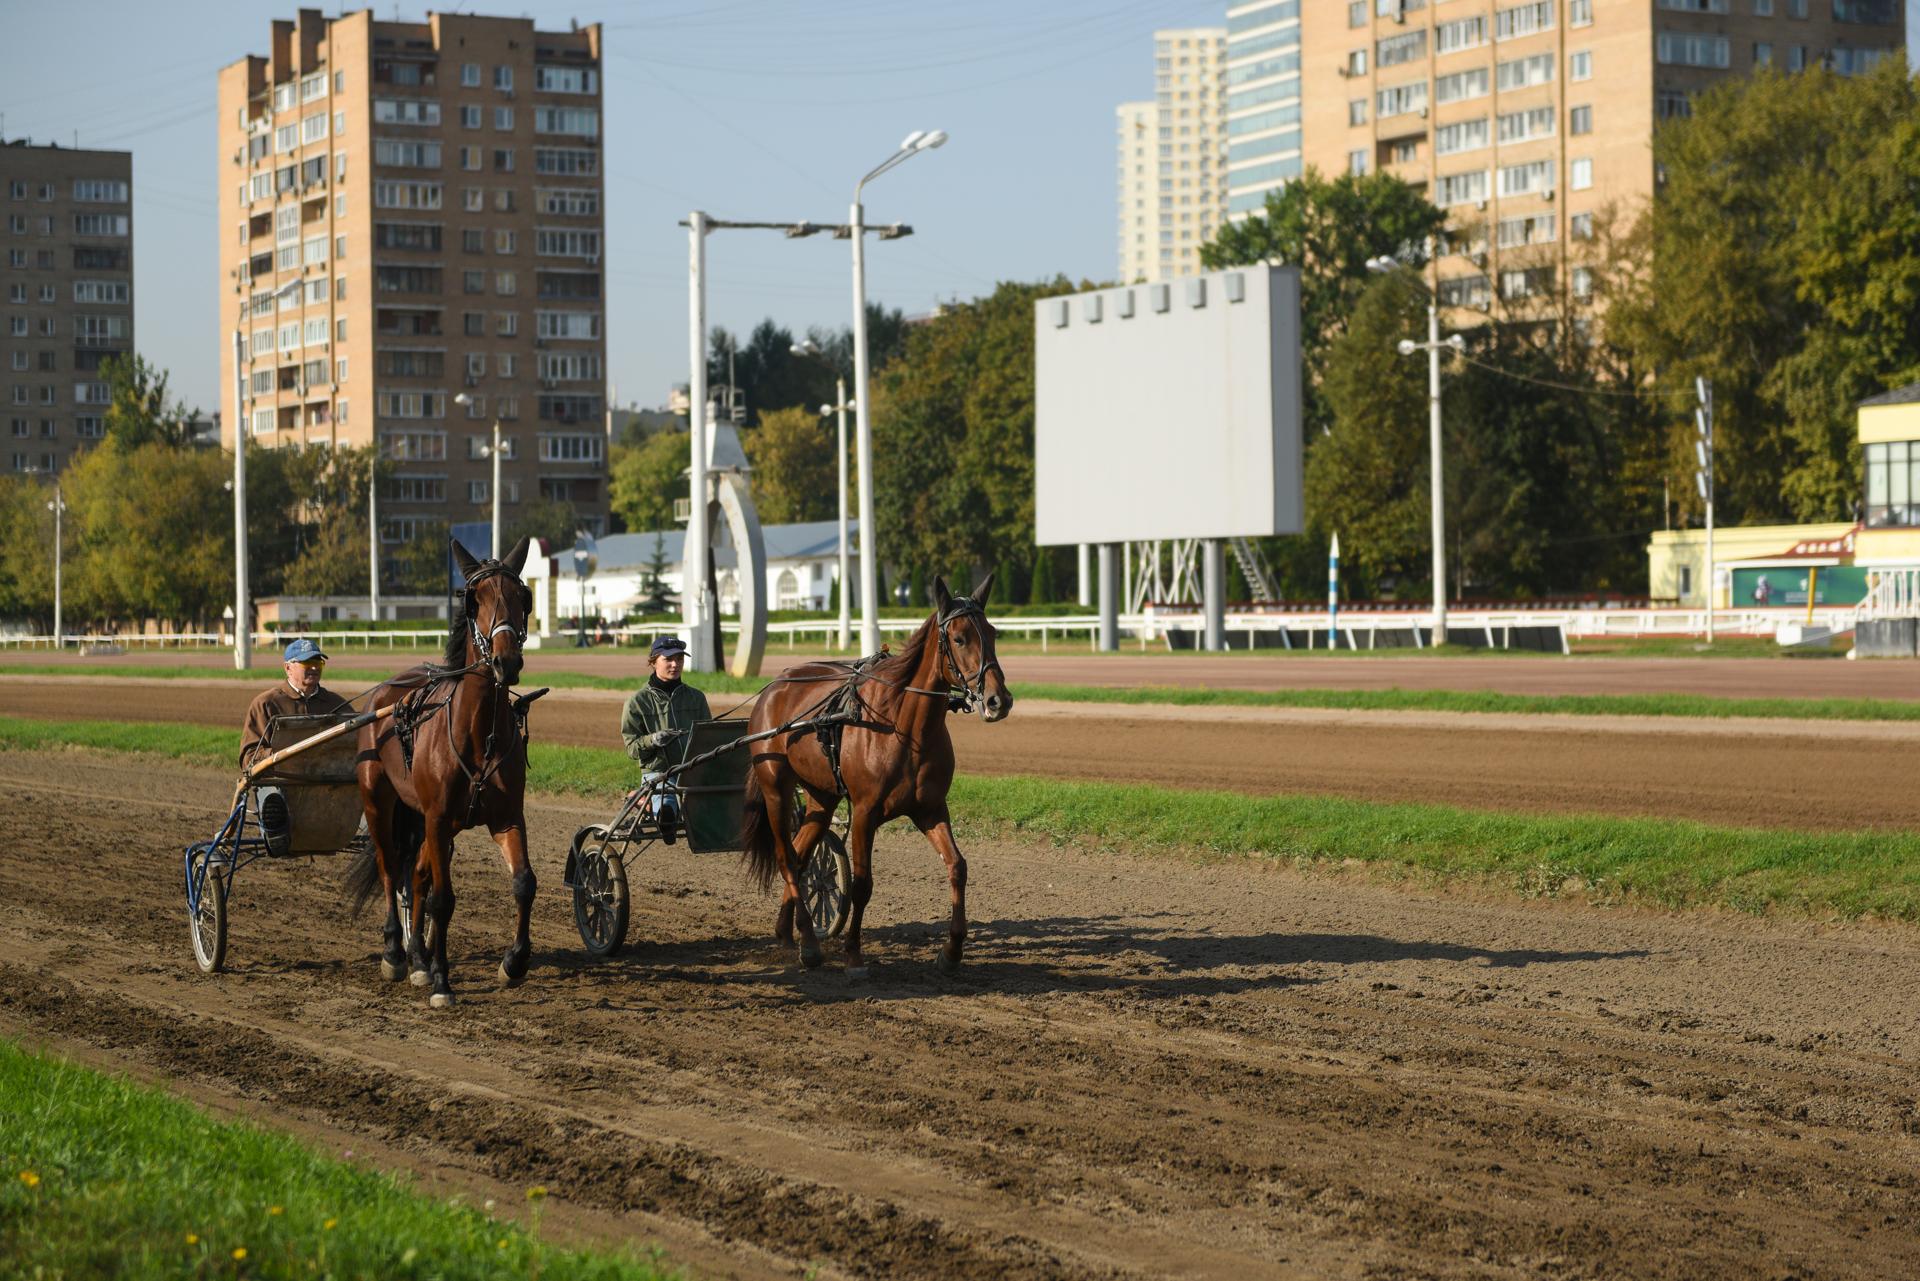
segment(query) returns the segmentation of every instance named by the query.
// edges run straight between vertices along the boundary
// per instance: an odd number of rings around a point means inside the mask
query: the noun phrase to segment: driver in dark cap
[[[644,783],[652,780],[685,758],[684,738],[695,724],[712,718],[704,693],[682,682],[686,645],[675,635],[658,636],[650,649],[649,662],[652,670],[646,684],[632,695],[623,712],[620,731],[628,754],[642,766]],[[667,798],[658,798],[654,812],[666,820],[677,817],[659,803]]]
[[[327,658],[313,639],[301,637],[288,644],[283,654],[284,680],[259,694],[249,706],[242,734],[240,764],[244,770],[263,755],[273,721],[281,717],[319,715],[353,710],[347,701],[320,685]],[[285,798],[278,787],[264,786],[255,789],[259,817],[271,853],[283,856],[289,841],[288,815]]]

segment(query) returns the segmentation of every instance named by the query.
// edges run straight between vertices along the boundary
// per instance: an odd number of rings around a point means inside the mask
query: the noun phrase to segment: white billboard
[[[1158,284],[1133,284],[1036,302],[1036,536],[1041,545],[1269,535],[1301,532],[1303,512],[1298,268],[1250,266]]]

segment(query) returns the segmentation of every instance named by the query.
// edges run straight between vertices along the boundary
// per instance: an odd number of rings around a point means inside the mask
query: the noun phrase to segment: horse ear
[[[530,547],[530,540],[529,536],[523,536],[513,547],[503,561],[506,568],[512,573],[518,576],[525,563]]]
[[[449,539],[456,564],[464,578],[471,578],[473,574],[479,570],[480,564],[457,539]]]
[[[989,571],[986,576],[972,591],[971,597],[975,602],[983,607],[987,604],[989,592],[995,575],[995,571]]]
[[[952,601],[952,594],[943,576],[936,575],[933,585],[933,601],[935,605],[937,614],[943,616],[948,612]]]

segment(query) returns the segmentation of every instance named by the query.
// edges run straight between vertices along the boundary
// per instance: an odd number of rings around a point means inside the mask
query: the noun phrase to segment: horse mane
[[[903,684],[916,672],[934,635],[934,619],[931,615],[903,643],[900,650],[875,665],[872,672],[882,679]]]
[[[464,593],[461,602],[453,611],[448,635],[443,652],[443,665],[448,669],[466,666],[466,649],[468,634],[466,605]]]

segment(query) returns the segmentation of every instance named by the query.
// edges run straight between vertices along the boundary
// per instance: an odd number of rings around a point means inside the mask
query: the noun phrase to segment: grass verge
[[[33,1053],[0,1039],[0,1253],[9,1275],[31,1277],[522,1278],[652,1281],[672,1275],[659,1258],[558,1249],[536,1237],[541,1188],[528,1189],[532,1228],[502,1222],[477,1207],[425,1198],[394,1178],[331,1159],[298,1141],[242,1123],[220,1121],[159,1091]]]
[[[1578,895],[1598,903],[1628,898],[1670,908],[1713,907],[1741,911],[1920,921],[1920,834],[1875,832],[1810,833],[1712,826],[1684,821],[1577,815],[1525,815],[1296,795],[1271,796],[1021,777],[960,776],[949,795],[955,819],[975,836],[996,835],[1086,846],[1250,857],[1305,866],[1361,864],[1390,875],[1472,882],[1528,896]],[[230,768],[237,752],[238,733],[201,727],[144,723],[56,722],[0,718],[0,749],[45,750],[67,747],[160,755]],[[529,767],[529,787],[541,792],[585,795],[610,802],[635,776],[627,757],[611,749],[535,745]]]
[[[1732,698],[1674,693],[1633,695],[1538,695],[1466,690],[1375,689],[1289,689],[1265,691],[1210,687],[1085,685],[1020,682],[1014,686],[1015,697],[1050,701],[1129,705],[1220,706],[1474,713],[1641,716],[1723,719],[1765,718],[1842,721],[1920,721],[1920,701],[1861,699]],[[214,678],[259,683],[269,679],[258,671],[181,667],[110,666],[84,669],[57,666],[0,664],[0,675],[76,675],[146,679]],[[525,679],[525,686],[630,692],[644,679],[564,672],[532,673]],[[718,698],[744,698],[760,691],[770,678],[737,678],[724,673],[692,673],[687,682]],[[342,668],[328,672],[330,687],[351,695],[392,675],[390,671]],[[728,711],[725,702],[716,705],[716,714]]]

